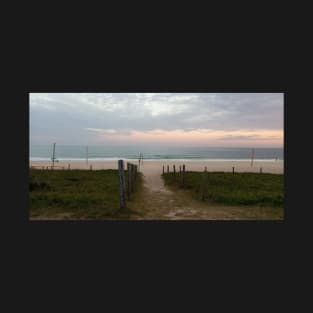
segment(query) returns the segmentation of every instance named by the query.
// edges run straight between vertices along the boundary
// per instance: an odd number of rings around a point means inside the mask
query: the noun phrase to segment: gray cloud
[[[62,93],[37,94],[30,94],[30,138],[32,143],[40,142],[39,138],[51,137],[58,138],[59,142],[80,144],[84,141],[91,142],[97,132],[87,129],[103,129],[102,134],[105,134],[106,130],[117,130],[112,134],[129,134],[131,130],[146,131],[157,129],[170,130],[181,129],[185,131],[200,129],[223,130],[253,130],[266,129],[279,130],[283,129],[283,93],[226,93],[221,94],[189,93],[159,93],[155,94],[133,93],[124,94],[118,93],[80,93],[76,94]]]
[[[230,135],[228,136],[223,136],[219,138],[219,140],[223,140],[230,141],[235,140],[233,141],[242,140],[253,140],[253,141],[257,140],[261,140],[272,139],[270,140],[276,139],[280,139],[280,137],[276,136],[266,136],[254,135],[250,135],[234,136]]]

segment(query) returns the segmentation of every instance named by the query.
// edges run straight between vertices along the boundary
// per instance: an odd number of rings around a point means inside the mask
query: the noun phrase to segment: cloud
[[[119,135],[130,135],[133,131],[152,133],[160,137],[163,131],[173,131],[180,130],[185,133],[193,130],[226,131],[235,132],[239,130],[256,131],[267,130],[271,131],[283,129],[283,93],[165,93],[31,93],[30,98],[30,132],[31,140],[37,140],[38,136],[52,136],[69,143],[75,142],[79,143],[83,140],[90,142],[95,141],[99,142],[103,138],[110,140],[108,136],[112,136],[117,140]],[[237,138],[233,136],[221,138],[222,142],[240,140],[257,140],[261,137],[246,136],[245,138]]]
[[[95,132],[100,134],[103,135],[128,135],[132,132],[130,130],[120,129],[122,130],[116,129],[108,129],[90,128],[86,128],[87,131]]]
[[[117,130],[111,129],[107,129],[91,128],[86,128],[86,130],[94,132],[103,133],[113,134],[117,132]]]
[[[236,136],[228,135],[230,136],[225,136],[218,138],[221,140],[228,140],[226,141],[233,140],[260,140],[269,139],[269,137],[259,136],[261,135],[248,135]],[[270,137],[272,139],[281,139],[278,137]]]

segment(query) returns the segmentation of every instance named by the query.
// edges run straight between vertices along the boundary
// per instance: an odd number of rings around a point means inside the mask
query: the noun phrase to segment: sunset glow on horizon
[[[168,143],[186,145],[214,145],[212,146],[221,145],[222,141],[227,141],[229,146],[241,146],[246,145],[250,141],[255,146],[282,147],[283,145],[283,131],[277,130],[266,130],[250,131],[246,130],[226,131],[220,131],[205,129],[185,131],[183,130],[175,130],[167,131],[158,129],[144,132],[136,131],[131,131],[127,134],[121,134],[106,130],[97,129],[95,130],[89,130],[98,133],[97,144],[106,143],[114,137],[114,142],[125,142],[126,140],[130,143],[135,143],[142,142],[140,143],[170,144]]]

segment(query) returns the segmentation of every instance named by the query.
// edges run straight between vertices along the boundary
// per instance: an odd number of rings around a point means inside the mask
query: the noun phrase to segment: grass
[[[205,187],[205,201],[211,201],[228,205],[244,205],[277,208],[282,208],[284,199],[284,179],[282,174],[275,174],[243,173],[235,173],[235,174],[223,172],[208,172]],[[185,172],[185,189],[190,191],[194,198],[201,199],[201,191],[202,173],[198,172]],[[166,185],[182,188],[180,177],[176,173],[176,179],[172,173],[165,173],[163,176]]]
[[[31,217],[50,217],[67,216],[71,218],[101,219],[112,218],[129,218],[133,212],[129,209],[120,209],[119,196],[119,179],[117,170],[98,170],[94,171],[82,170],[48,170],[30,169],[29,192],[29,212]],[[142,183],[141,173],[137,173],[137,178],[135,186],[135,191],[140,190]],[[125,170],[125,179],[127,172]]]

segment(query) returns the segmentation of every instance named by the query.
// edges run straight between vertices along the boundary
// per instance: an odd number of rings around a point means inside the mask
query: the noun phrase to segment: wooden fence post
[[[185,186],[185,165],[183,164],[182,180],[182,185],[184,189]]]
[[[131,167],[130,163],[127,163],[127,190],[128,200],[132,199],[131,198]]]
[[[54,165],[56,157],[55,159],[55,147],[56,143],[54,143],[53,146],[53,152],[52,161],[52,165],[51,169],[54,169]]]
[[[176,176],[176,172],[175,165],[173,165],[173,169],[174,179]]]
[[[118,160],[119,179],[119,184],[120,202],[120,208],[125,208],[126,206],[125,200],[124,177],[124,165],[123,160]]]
[[[254,156],[254,148],[252,148],[251,153],[251,168],[253,166]]]
[[[70,170],[70,164],[68,164],[68,170]]]
[[[164,174],[164,164],[163,166],[163,176]]]
[[[201,200],[204,201],[205,199],[206,194],[206,190],[207,174],[207,168],[206,166],[202,175],[201,191]]]
[[[135,169],[135,182],[137,178],[137,165],[136,164],[134,165]]]
[[[169,173],[169,165],[167,165],[167,173]]]
[[[232,173],[234,174],[235,173],[234,170],[234,165],[232,168]]]
[[[133,194],[134,190],[134,170],[135,172],[134,166],[135,165],[131,164],[131,178],[132,182],[131,187],[131,191]]]
[[[262,167],[260,167],[260,174],[262,174]]]
[[[90,169],[92,172],[92,164],[90,164]]]

